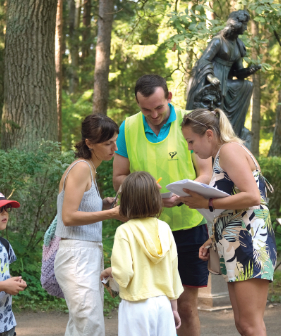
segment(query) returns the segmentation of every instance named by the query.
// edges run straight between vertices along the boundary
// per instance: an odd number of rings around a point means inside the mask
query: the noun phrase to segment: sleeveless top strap
[[[69,169],[66,174],[63,182],[63,186],[62,190],[64,190],[65,182],[66,178],[68,175],[70,171],[76,164],[80,162],[84,162],[87,163],[88,167],[89,165],[91,176],[91,180],[93,184],[93,181],[94,183],[93,178],[91,167],[89,163],[87,161],[83,160],[78,160],[80,161],[77,161],[69,167]],[[98,192],[98,189],[96,184],[95,182],[95,186]]]
[[[260,169],[257,163],[255,158],[254,158],[252,154],[246,147],[241,144],[237,142],[229,142],[229,143],[233,143],[237,144],[245,150],[249,155],[252,159],[254,163],[257,170],[260,171]],[[215,159],[216,160],[222,147],[228,143],[224,143],[226,144],[224,144],[220,147],[216,156]]]
[[[237,142],[232,142],[230,143],[235,143],[237,144],[245,150],[249,155],[252,159],[254,163],[256,168],[259,172],[261,177],[262,177],[269,192],[272,193],[274,192],[274,188],[273,187],[270,183],[262,174],[258,164],[256,160],[252,154],[246,147],[241,144]],[[216,160],[218,156],[221,149],[225,144],[223,144],[219,149],[217,154],[215,158],[215,160]]]
[[[245,150],[249,155],[252,159],[258,171],[260,172],[260,170],[259,165],[258,165],[256,160],[252,154],[246,147],[239,143],[236,143]]]

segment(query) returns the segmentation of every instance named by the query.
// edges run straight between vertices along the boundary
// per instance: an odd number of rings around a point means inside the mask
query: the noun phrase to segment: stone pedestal
[[[214,275],[210,273],[209,275],[208,286],[204,288],[199,289],[198,302],[198,309],[200,310],[215,311],[213,310],[227,309],[231,308],[231,305],[229,297],[227,284],[221,275]]]

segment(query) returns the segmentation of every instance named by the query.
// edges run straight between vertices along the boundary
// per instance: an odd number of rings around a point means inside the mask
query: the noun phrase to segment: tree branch
[[[281,41],[279,36],[275,30],[274,29],[274,34],[280,46],[281,46]]]

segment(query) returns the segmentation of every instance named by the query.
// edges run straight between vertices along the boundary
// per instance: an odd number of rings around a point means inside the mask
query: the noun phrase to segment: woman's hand
[[[254,74],[256,72],[261,69],[261,65],[253,65],[248,68],[250,73],[250,74]]]
[[[112,275],[112,267],[110,267],[102,271],[100,276],[100,280],[104,280],[102,279],[107,278],[109,277],[113,278]]]
[[[220,84],[220,80],[214,76],[210,74],[206,76],[208,77],[207,78],[210,83],[216,86],[218,86]]]
[[[209,200],[204,198],[204,197],[194,192],[184,188],[183,191],[191,196],[183,196],[179,197],[180,202],[181,202],[188,206],[189,208],[194,209],[208,209],[209,207]]]
[[[113,203],[114,203],[115,198],[113,197],[107,197],[103,199],[103,210],[107,210],[111,208]]]
[[[120,206],[117,206],[112,209],[110,211],[113,219],[119,220],[123,222],[127,222],[129,219],[127,217],[121,216],[119,210],[120,210]]]
[[[212,243],[212,239],[210,237],[199,249],[199,257],[200,259],[205,261],[209,260],[210,253],[209,252],[209,247],[210,247]]]

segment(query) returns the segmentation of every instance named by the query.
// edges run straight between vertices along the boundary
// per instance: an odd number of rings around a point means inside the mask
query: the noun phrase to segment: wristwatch
[[[210,198],[209,201],[209,208],[210,212],[213,212],[214,210],[213,202],[213,198]]]

